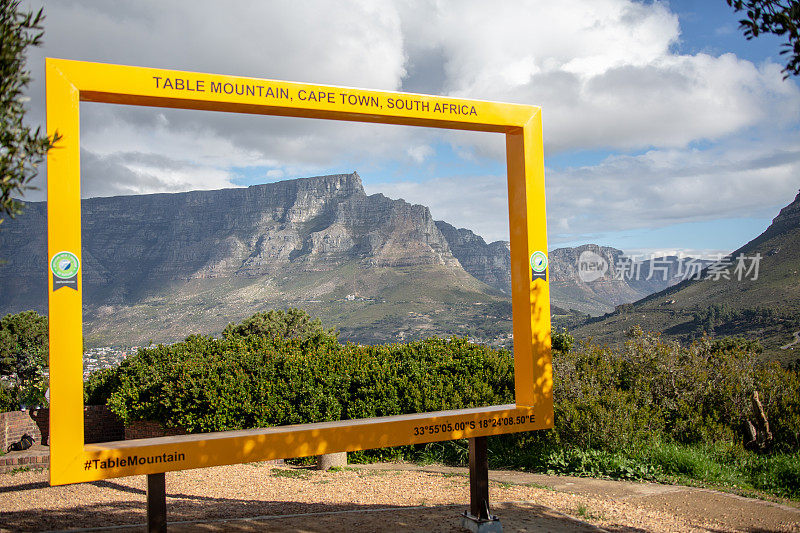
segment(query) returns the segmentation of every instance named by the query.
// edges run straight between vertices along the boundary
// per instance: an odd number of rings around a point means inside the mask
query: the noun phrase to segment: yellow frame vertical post
[[[73,463],[81,454],[84,442],[83,395],[82,270],[79,264],[77,275],[77,288],[56,288],[54,277],[48,270],[50,362],[50,457],[51,479],[57,479],[69,473],[57,471]],[[79,114],[79,91],[48,61],[46,74],[47,92],[46,97],[48,134],[51,138],[58,132],[61,138],[56,147],[49,151],[47,161],[48,189],[48,259],[63,251],[71,252],[81,259],[81,225],[79,138],[80,133]]]
[[[72,61],[47,58],[47,134],[63,137],[48,154],[48,232],[51,408],[50,425],[50,481],[53,485],[201,467],[493,435],[549,428],[553,425],[550,325],[541,112],[539,107],[436,96],[400,93],[231,76]],[[79,107],[81,101],[365,122],[492,132],[506,134],[508,175],[515,366],[515,404],[397,416],[93,444],[83,443],[82,300]]]
[[[508,190],[511,242],[512,303],[514,314],[513,326],[515,359],[515,397],[517,405],[533,406],[546,402],[552,405],[552,380],[549,281],[546,277],[533,279],[532,259],[537,252],[547,253],[547,243],[545,203],[543,144],[541,114],[536,112],[525,125],[506,134]],[[530,339],[530,342],[517,343],[516,339]],[[528,286],[528,291],[520,289]]]

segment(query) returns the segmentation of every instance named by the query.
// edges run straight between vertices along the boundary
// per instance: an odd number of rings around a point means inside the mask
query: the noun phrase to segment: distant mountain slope
[[[763,233],[731,254],[729,263],[712,266],[703,271],[699,279],[690,279],[629,305],[620,306],[615,312],[576,330],[577,335],[607,342],[619,342],[626,330],[635,325],[679,339],[690,339],[704,333],[723,335],[741,335],[762,340],[770,355],[785,360],[792,360],[798,357],[792,349],[780,351],[780,347],[792,341],[795,331],[800,330],[800,193],[794,201],[784,208]]]
[[[613,311],[617,305],[633,302],[678,283],[693,271],[683,267],[691,263],[702,268],[711,263],[707,260],[672,256],[645,259],[626,256],[623,251],[614,248],[588,244],[573,248],[554,249],[550,254],[553,269],[551,277],[551,297],[554,303],[562,306],[572,301],[571,308],[593,315],[598,315]],[[601,276],[599,271],[581,270],[594,263],[604,269]]]
[[[226,324],[260,310],[293,305],[305,308],[334,326],[341,326],[343,339],[366,341],[460,333],[495,340],[510,330],[510,307],[505,296],[465,272],[425,207],[377,195],[366,196],[357,173],[294,180],[239,189],[85,199],[82,203],[82,231],[85,335],[89,344],[129,344],[174,340],[191,333],[220,331]],[[0,256],[9,258],[0,268],[0,314],[27,309],[46,310],[46,223],[44,203],[31,203],[24,214],[0,230]]]
[[[508,241],[497,241],[487,244],[484,239],[470,230],[463,228],[457,229],[453,226],[443,221],[436,221],[436,225],[447,241],[451,251],[466,271],[476,278],[506,294],[511,294],[510,264],[510,245]]]
[[[427,207],[364,192],[358,173],[300,179],[236,189],[86,199],[82,203],[82,240],[85,335],[89,345],[175,340],[189,333],[213,332],[258,310],[298,305],[340,329],[344,340],[379,342],[438,334],[467,334],[476,339],[500,344],[509,342],[511,329],[509,242],[486,242],[470,230],[433,220]],[[671,266],[668,275],[648,277],[649,263],[640,264],[637,279],[614,279],[614,266],[627,260],[620,250],[593,245],[553,250],[550,254],[550,274],[553,315],[569,324],[584,319],[569,309],[599,315],[678,281]],[[0,235],[0,256],[8,261],[0,266],[0,314],[30,309],[46,313],[46,203],[29,203],[23,216],[5,223]],[[611,266],[599,279],[581,280],[579,260],[590,251]]]
[[[559,248],[549,252],[551,304],[564,309],[569,309],[592,315],[599,315],[612,311],[616,305],[633,302],[681,281],[688,272],[681,270],[682,259],[673,256],[635,261],[618,249],[589,244],[571,248]],[[487,244],[481,237],[464,228],[457,229],[444,221],[436,221],[437,226],[445,237],[454,256],[471,275],[506,294],[510,294],[510,250],[508,241],[498,241]],[[606,266],[607,272],[595,279],[584,279],[579,270],[581,258],[588,253]],[[711,262],[693,260],[703,267]]]

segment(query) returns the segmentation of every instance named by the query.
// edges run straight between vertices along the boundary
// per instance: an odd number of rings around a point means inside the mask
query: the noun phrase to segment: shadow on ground
[[[322,532],[343,531],[366,532],[406,531],[460,532],[459,516],[466,508],[462,505],[449,505],[414,507],[349,504],[324,504],[236,499],[169,493],[167,499],[169,532],[198,531],[255,531]],[[3,513],[0,522],[0,531],[41,531],[112,528],[116,531],[145,531],[146,497],[145,490],[106,480],[90,483],[98,488],[130,494],[131,498],[126,501],[88,503],[57,510],[30,509]],[[506,531],[596,532],[597,528],[533,503],[501,503],[492,510],[499,515]],[[2,487],[2,492],[14,491],[18,494],[47,488],[47,484],[38,482]],[[637,529],[621,527],[613,531],[626,532],[642,531]]]

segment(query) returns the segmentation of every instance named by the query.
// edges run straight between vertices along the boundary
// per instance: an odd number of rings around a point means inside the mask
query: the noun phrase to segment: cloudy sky
[[[30,88],[30,121],[44,123],[44,57],[49,57],[535,104],[543,107],[550,248],[593,242],[635,252],[678,250],[690,253],[729,251],[763,231],[777,211],[793,199],[800,184],[800,90],[797,79],[782,80],[779,39],[769,36],[746,42],[737,27],[738,18],[723,0],[639,2],[629,0],[521,1],[250,1],[61,1],[45,2],[45,43],[29,54],[28,66],[34,78]],[[430,206],[435,218],[474,230],[488,240],[508,239],[504,138],[500,135],[338,122],[82,103],[82,192],[84,197],[233,187],[315,175],[359,171],[367,191]],[[26,194],[28,200],[42,200],[45,183],[38,179],[39,191]]]

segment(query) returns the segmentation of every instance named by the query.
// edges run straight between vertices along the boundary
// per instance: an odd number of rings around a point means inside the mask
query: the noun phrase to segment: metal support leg
[[[164,472],[157,474],[147,474],[147,511],[148,533],[166,533],[167,529],[166,510],[166,499],[165,476]]]
[[[461,516],[461,527],[476,533],[491,533],[502,532],[502,527],[498,518],[490,514],[489,509],[488,476],[488,437],[469,438],[469,464],[470,486],[470,512]]]

